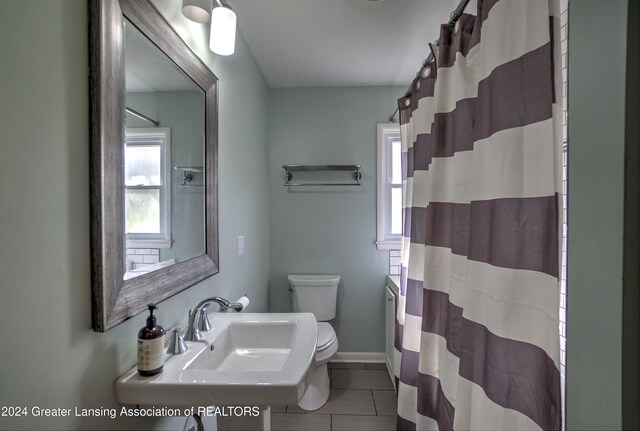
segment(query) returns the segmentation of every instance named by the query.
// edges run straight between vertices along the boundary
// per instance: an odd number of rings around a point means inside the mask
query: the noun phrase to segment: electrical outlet
[[[241,236],[237,236],[237,256],[241,256],[243,255],[245,251],[244,237],[242,234]]]

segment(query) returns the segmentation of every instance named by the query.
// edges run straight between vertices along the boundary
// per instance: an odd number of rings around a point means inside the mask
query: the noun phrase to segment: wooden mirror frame
[[[217,187],[218,80],[208,67],[193,52],[149,0],[89,0],[90,70],[90,156],[92,295],[92,326],[95,331],[103,332],[144,311],[148,302],[158,303],[219,272]],[[125,77],[124,22],[125,18],[150,40],[205,92],[204,194],[205,204],[205,251],[202,255],[125,281],[124,183]]]

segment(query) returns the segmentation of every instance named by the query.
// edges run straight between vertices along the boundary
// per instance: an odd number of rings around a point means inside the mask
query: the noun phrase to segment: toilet
[[[336,334],[333,328],[327,321],[336,317],[336,306],[337,288],[340,281],[340,275],[288,275],[289,289],[292,294],[293,312],[310,312],[314,314],[318,323],[318,331],[314,369],[309,386],[298,404],[303,410],[312,411],[320,408],[329,400],[330,386],[327,364],[338,350],[338,342]]]

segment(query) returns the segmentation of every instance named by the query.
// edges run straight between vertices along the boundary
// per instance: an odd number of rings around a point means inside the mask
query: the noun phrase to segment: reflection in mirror
[[[149,0],[89,0],[90,53],[91,221],[92,293],[92,324],[95,331],[103,332],[144,311],[149,303],[158,303],[219,272],[218,196],[217,175],[218,79],[180,37]]]
[[[205,95],[203,90],[198,86],[129,21],[125,19],[125,57],[126,109],[124,165],[125,230],[126,246],[124,280],[129,279],[205,254],[204,185],[203,181],[205,112]]]

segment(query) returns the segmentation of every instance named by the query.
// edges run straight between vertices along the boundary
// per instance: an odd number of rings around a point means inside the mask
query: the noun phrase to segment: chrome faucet
[[[210,304],[205,304],[200,310],[198,318],[198,329],[202,332],[209,332],[212,328],[210,322],[208,318],[208,308]]]
[[[169,341],[167,353],[173,355],[180,355],[184,353],[189,349],[185,342],[184,337],[180,334],[183,328],[174,326],[165,330],[165,336],[170,336],[171,333],[173,338]]]
[[[185,336],[185,340],[190,341],[198,341],[202,339],[201,329],[206,332],[211,329],[206,312],[209,305],[216,302],[219,306],[219,311],[224,311],[231,309],[238,312],[242,310],[244,306],[240,303],[231,303],[226,299],[219,297],[213,297],[202,300],[198,303],[195,308],[189,310],[189,314],[187,330]],[[199,311],[201,312],[199,326],[196,326],[196,318]]]

